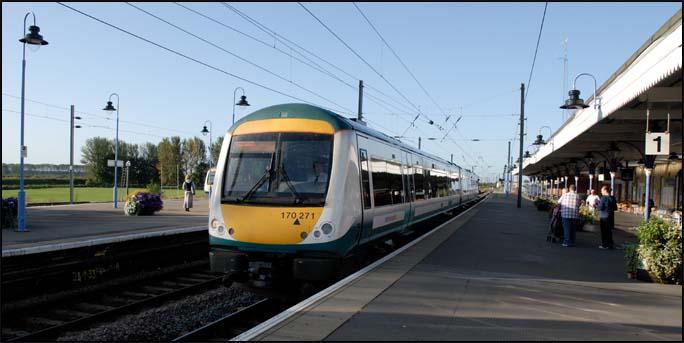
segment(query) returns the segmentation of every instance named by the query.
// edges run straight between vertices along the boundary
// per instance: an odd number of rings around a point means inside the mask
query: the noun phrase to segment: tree
[[[197,171],[197,167],[200,162],[206,161],[206,148],[203,140],[198,137],[193,137],[193,138],[184,140],[183,143],[182,153],[183,169],[186,174],[192,174]]]
[[[113,183],[113,176],[114,172],[113,168],[107,166],[107,159],[114,159],[114,143],[106,138],[100,137],[94,137],[86,140],[85,144],[82,148],[82,156],[81,163],[85,164],[88,183],[101,184],[109,182]]]
[[[212,160],[213,158],[212,165],[215,167],[218,162],[218,160],[220,153],[224,137],[220,135],[212,145]]]
[[[148,185],[150,183],[159,183],[159,172],[156,167],[159,163],[158,154],[158,148],[155,144],[147,142],[139,147],[139,152],[138,157],[129,160],[131,163],[129,179],[129,183],[133,185],[142,186]]]
[[[181,162],[181,142],[180,137],[176,136],[168,137],[162,139],[158,146],[158,168],[160,172],[162,185],[174,184],[179,180],[179,176],[177,173],[177,167]]]

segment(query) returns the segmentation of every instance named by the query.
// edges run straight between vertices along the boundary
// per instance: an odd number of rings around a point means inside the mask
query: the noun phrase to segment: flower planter
[[[144,215],[152,215],[163,208],[163,203],[159,195],[151,193],[143,192],[139,192],[132,196],[131,196],[124,206],[124,213],[131,216],[135,215],[139,216]]]

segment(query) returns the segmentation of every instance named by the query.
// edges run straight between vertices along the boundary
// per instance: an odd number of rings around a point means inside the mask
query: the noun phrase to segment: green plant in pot
[[[667,223],[659,217],[652,216],[648,222],[644,221],[638,226],[636,233],[640,243],[638,249],[638,253],[645,261],[645,267],[662,281],[670,283],[681,284],[682,280],[682,232],[680,228],[674,225]]]
[[[625,244],[624,247],[625,256],[625,260],[627,271],[628,278],[633,279],[635,278],[637,273],[637,269],[639,265],[638,246],[637,244]]]

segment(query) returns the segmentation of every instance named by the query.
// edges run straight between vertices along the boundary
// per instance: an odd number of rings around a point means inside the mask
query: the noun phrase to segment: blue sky
[[[35,52],[27,50],[26,100],[25,141],[29,151],[25,163],[69,163],[69,105],[75,105],[84,127],[76,130],[75,161],[79,164],[81,147],[87,138],[98,136],[115,138],[115,119],[102,111],[111,92],[120,94],[120,118],[119,139],[132,143],[159,142],[164,137],[176,135],[186,138],[199,135],[206,119],[212,122],[213,138],[223,135],[231,123],[233,92],[236,87],[243,87],[252,106],[245,111],[236,110],[237,118],[264,107],[280,103],[301,102],[203,66],[130,36],[55,3],[2,3],[2,163],[18,163],[21,76],[22,22],[25,13],[33,11],[44,38],[51,44]],[[528,82],[544,7],[543,3],[356,3],[394,49],[444,112],[453,117],[444,125],[445,115],[426,95],[367,24],[352,3],[303,3],[306,7],[334,31],[429,118],[446,127],[458,116],[463,116],[444,142],[439,142],[445,133],[421,118],[406,134],[408,144],[417,145],[417,137],[435,137],[434,141],[423,140],[423,149],[448,160],[453,152],[456,164],[472,167],[485,178],[500,174],[506,161],[507,143],[516,134],[520,104],[519,84]],[[137,6],[281,76],[285,81],[153,18],[124,3],[66,3],[72,7],[220,69],[287,94],[345,113],[356,113],[358,92],[342,83],[307,66],[273,48],[292,53],[286,46],[219,3],[182,3],[186,6],[269,44],[258,43],[172,3],[133,3]],[[526,105],[526,151],[542,125],[557,130],[564,117],[558,106],[563,102],[563,41],[567,39],[568,74],[566,93],[576,73],[593,73],[600,85],[681,6],[681,2],[650,3],[549,3]],[[234,7],[367,84],[363,113],[371,126],[390,135],[402,135],[417,111],[385,82],[296,3],[230,3]],[[316,62],[347,83],[356,86],[358,81],[320,61]],[[578,85],[584,99],[591,95],[591,78],[579,78]],[[379,97],[394,107],[374,103],[369,96]],[[512,156],[517,159],[518,141],[513,143]],[[296,86],[315,92],[321,98]]]

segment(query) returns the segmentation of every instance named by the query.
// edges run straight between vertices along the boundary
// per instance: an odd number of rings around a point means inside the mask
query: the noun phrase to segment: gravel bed
[[[70,332],[56,340],[61,341],[170,341],[186,333],[203,326],[233,312],[242,307],[250,305],[263,298],[247,291],[235,288],[220,287],[209,291],[165,304],[161,306],[145,310],[139,314],[123,316],[116,321],[103,324],[98,327],[84,331]]]

